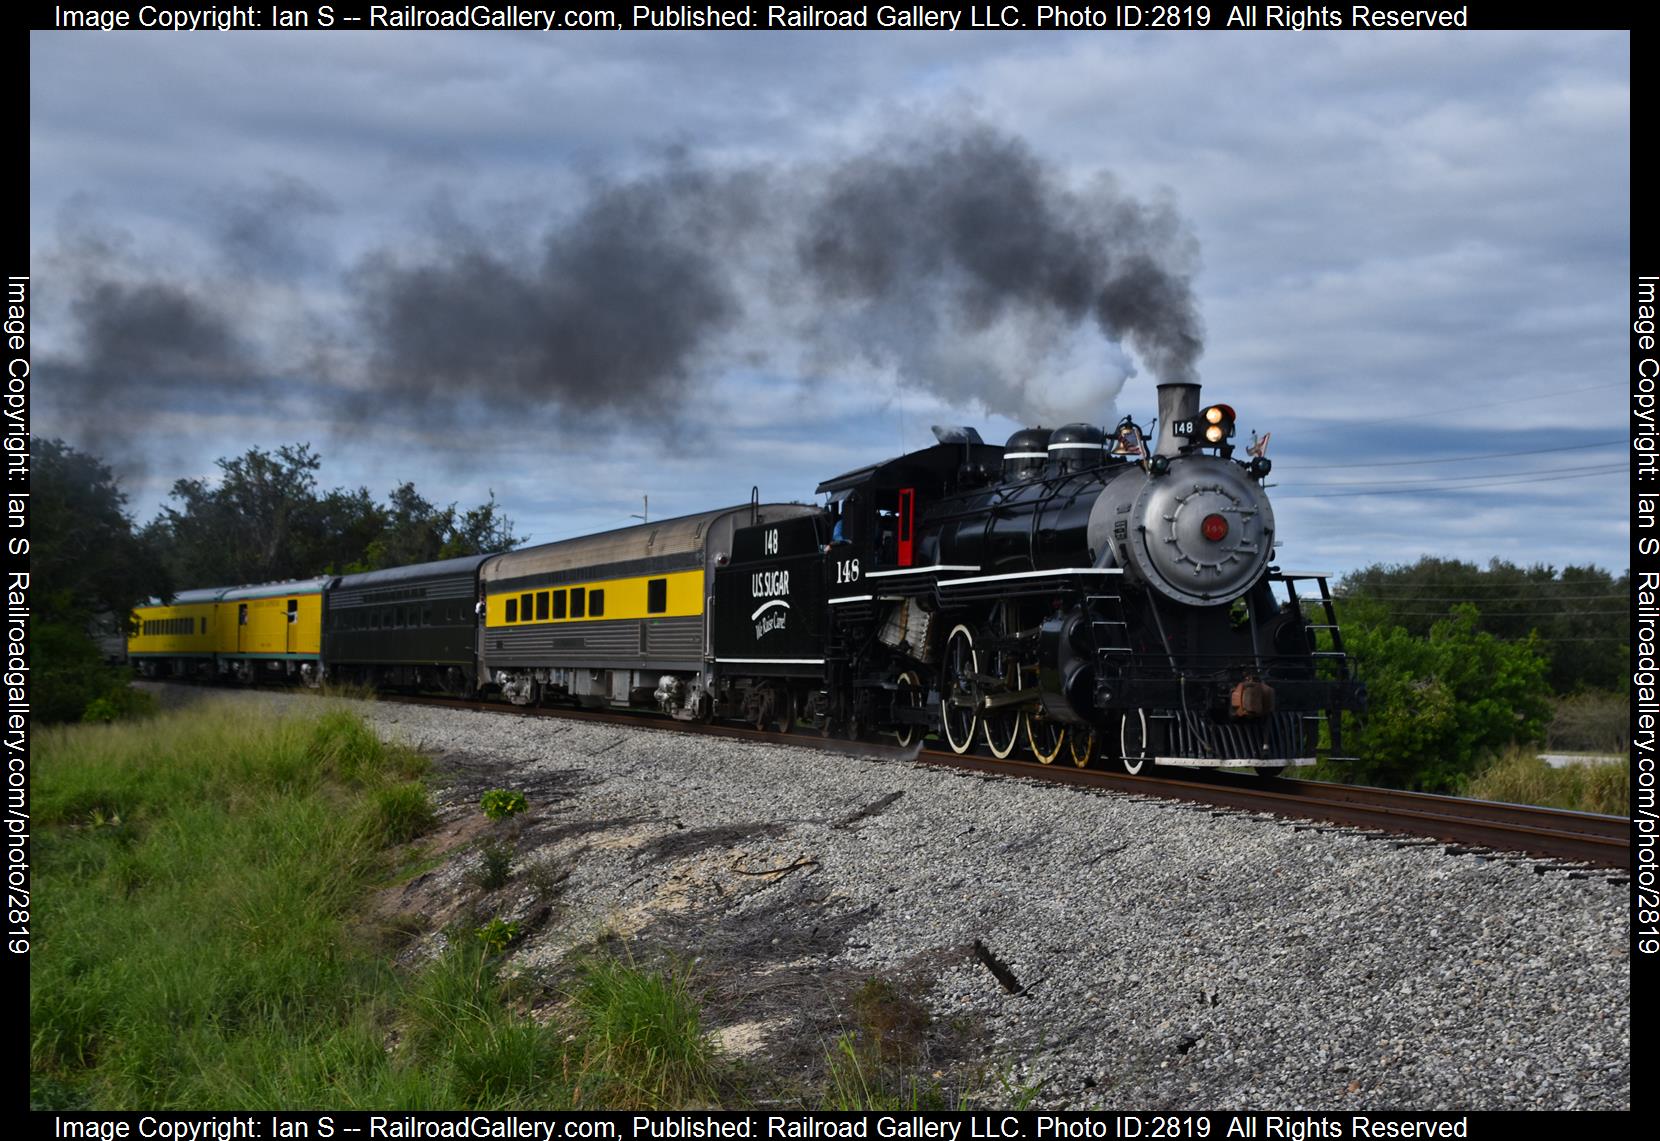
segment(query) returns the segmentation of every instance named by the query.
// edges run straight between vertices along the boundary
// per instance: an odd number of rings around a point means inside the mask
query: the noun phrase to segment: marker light
[[[1205,517],[1201,525],[1201,532],[1208,541],[1219,542],[1226,537],[1229,529],[1227,521],[1222,515],[1213,513]]]

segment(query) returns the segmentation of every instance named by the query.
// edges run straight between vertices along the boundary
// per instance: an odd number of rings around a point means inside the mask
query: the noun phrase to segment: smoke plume
[[[716,400],[722,372],[740,368],[812,379],[860,369],[964,408],[1028,420],[1103,419],[1136,360],[1160,379],[1191,380],[1203,342],[1191,285],[1198,245],[1171,204],[1129,198],[1107,174],[1076,183],[1017,139],[985,126],[933,125],[824,162],[717,169],[677,155],[643,176],[595,182],[578,199],[517,225],[510,240],[499,226],[438,225],[337,268],[303,237],[306,223],[335,211],[330,199],[295,178],[277,178],[259,195],[240,193],[203,232],[213,248],[199,270],[124,257],[114,244],[67,235],[58,256],[71,292],[67,312],[73,350],[55,355],[62,410],[83,424],[134,433],[204,391],[274,407],[304,390],[355,420],[430,417],[435,406],[460,427],[520,422],[583,430],[672,423]]]

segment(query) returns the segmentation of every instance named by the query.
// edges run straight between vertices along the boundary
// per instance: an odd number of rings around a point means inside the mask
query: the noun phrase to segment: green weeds
[[[1486,800],[1539,805],[1614,815],[1628,815],[1630,811],[1630,775],[1627,765],[1619,763],[1588,763],[1552,768],[1531,750],[1518,749],[1507,752],[1473,780],[1468,789],[1468,796]]]
[[[397,918],[364,919],[369,895],[434,858],[410,845],[433,826],[434,810],[420,778],[426,761],[409,750],[383,744],[359,718],[337,708],[306,718],[250,719],[245,706],[208,706],[145,721],[51,729],[37,736],[34,759],[35,863],[41,895],[53,903],[37,920],[30,988],[31,1103],[42,1109],[193,1108],[615,1109],[734,1105],[765,1097],[761,1072],[718,1055],[704,1031],[701,997],[685,967],[648,967],[599,952],[554,977],[512,973],[522,922],[504,917],[452,929],[440,955],[411,972],[394,967],[389,945],[407,946],[421,931]],[[815,1081],[802,1099],[839,1108],[959,1108],[968,1101],[915,1074],[926,1068],[932,1026],[924,1007],[891,983],[872,980],[849,1000],[855,1027],[828,1050],[822,1088]],[[546,859],[524,873],[542,897],[562,891],[570,866]]]
[[[522,791],[499,789],[493,789],[484,793],[481,799],[481,808],[486,817],[493,821],[498,821],[525,811],[529,805]]]

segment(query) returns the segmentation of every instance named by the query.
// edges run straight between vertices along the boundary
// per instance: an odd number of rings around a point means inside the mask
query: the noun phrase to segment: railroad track
[[[1624,817],[1333,783],[1176,769],[1134,776],[1105,770],[938,751],[798,733],[767,732],[726,724],[701,724],[603,711],[508,706],[457,699],[381,694],[380,701],[513,713],[525,716],[570,717],[601,723],[702,733],[761,743],[789,745],[879,759],[888,759],[1184,801],[1218,809],[1267,814],[1447,845],[1452,850],[1512,852],[1553,860],[1631,871],[1630,821]]]
[[[946,753],[925,753],[917,759],[922,763],[1006,774],[1190,802],[1214,807],[1320,822],[1401,837],[1416,837],[1457,848],[1525,853],[1537,857],[1629,871],[1631,866],[1630,821],[1623,817],[1360,786],[1194,770],[1171,770],[1168,774],[1135,776],[1090,769],[1017,763]]]

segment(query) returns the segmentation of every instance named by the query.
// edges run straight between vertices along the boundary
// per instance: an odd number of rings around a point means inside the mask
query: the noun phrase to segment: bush
[[[151,716],[157,712],[157,704],[153,695],[129,688],[126,684],[122,684],[89,703],[81,716],[81,721],[87,723],[111,723],[116,721]]]
[[[490,955],[502,955],[509,944],[517,940],[521,932],[521,925],[516,921],[506,921],[496,916],[474,931],[474,935]]]
[[[129,675],[106,664],[96,644],[83,628],[72,623],[41,622],[34,628],[30,648],[32,713],[40,723],[80,722],[93,703],[126,686]]]
[[[493,821],[502,819],[525,811],[529,805],[523,792],[500,789],[494,789],[486,792],[481,799],[481,808],[487,818]]]
[[[481,863],[474,872],[474,879],[485,891],[494,890],[505,885],[509,881],[513,854],[512,846],[492,839],[480,845]]]
[[[1630,728],[1630,694],[1619,693],[1583,692],[1558,700],[1548,733],[1548,744],[1552,749],[1570,752],[1611,753],[1625,753],[1628,747]]]
[[[1511,744],[1542,741],[1550,712],[1547,666],[1536,637],[1507,643],[1477,629],[1475,607],[1460,605],[1450,618],[1435,623],[1428,638],[1415,637],[1396,625],[1369,626],[1362,608],[1346,607],[1343,615],[1346,648],[1359,662],[1370,705],[1363,719],[1346,715],[1344,747],[1360,760],[1345,769],[1353,780],[1399,788],[1457,793],[1487,761]]]

